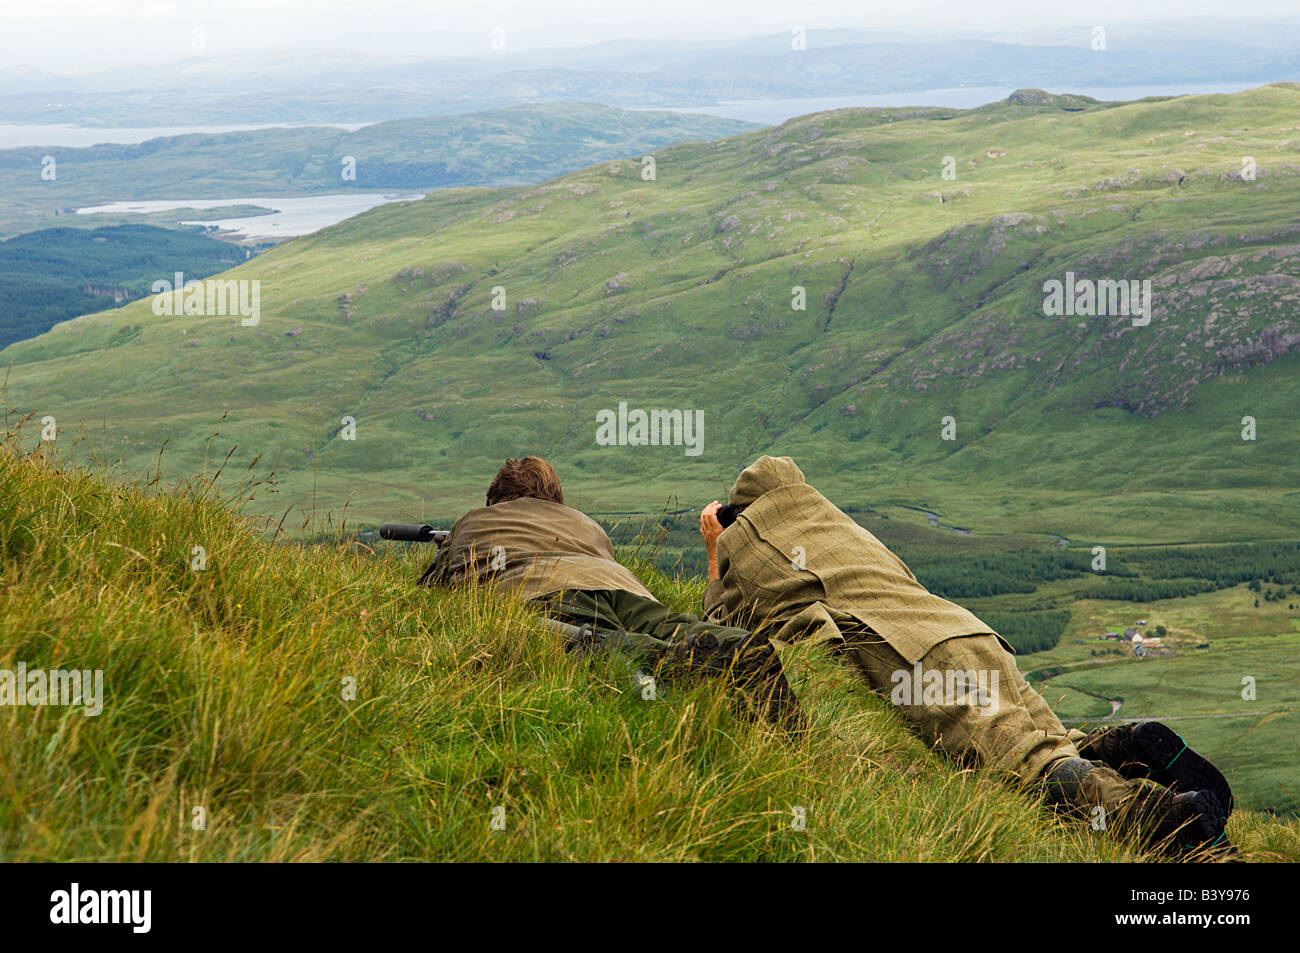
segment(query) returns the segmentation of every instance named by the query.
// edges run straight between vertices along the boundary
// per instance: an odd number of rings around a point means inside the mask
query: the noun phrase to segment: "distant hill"
[[[615,106],[674,106],[746,100],[843,96],[978,87],[1072,88],[1240,83],[1299,78],[1295,50],[1300,47],[1300,18],[1250,18],[1235,10],[1221,19],[1168,18],[1142,23],[1108,21],[1101,36],[1092,23],[1015,33],[907,33],[835,29],[783,30],[756,36],[736,37],[700,29],[689,39],[622,40],[563,48],[491,51],[487,31],[448,39],[444,30],[410,44],[420,55],[395,56],[336,49],[297,49],[191,56],[179,61],[83,70],[64,76],[43,76],[33,70],[0,85],[0,121],[114,125],[281,122],[362,122],[532,104],[595,100]]]
[[[127,225],[92,229],[52,228],[0,241],[0,347],[41,334],[57,323],[90,312],[99,311],[148,294],[157,279],[171,280],[178,270],[190,278],[203,278],[234,266],[247,258],[244,250],[205,235],[142,225]]]
[[[474,502],[501,459],[527,451],[552,457],[576,500],[590,511],[656,510],[673,497],[686,506],[721,496],[739,467],[761,452],[792,453],[816,485],[846,505],[906,503],[940,514],[946,526],[1134,543],[1294,537],[1300,528],[1300,424],[1295,415],[1300,327],[1300,87],[1279,85],[1233,94],[1114,105],[1029,91],[976,110],[835,110],[736,137],[657,150],[652,180],[638,160],[608,160],[541,185],[495,190],[442,189],[422,201],[389,205],[276,249],[227,274],[261,281],[261,324],[244,328],[230,318],[155,318],[147,302],[68,323],[5,350],[11,409],[56,416],[68,435],[93,417],[98,441],[142,467],[165,441],[181,468],[202,462],[218,416],[222,446],[277,473],[279,492],[256,506],[348,507],[352,517],[447,516]],[[596,418],[621,406],[704,415],[698,455],[680,446],[601,446]],[[1150,315],[1045,314],[1049,281],[1150,281]],[[345,439],[344,416],[356,418],[356,440]]]
[[[153,139],[134,145],[104,144],[86,148],[35,147],[0,150],[0,189],[6,196],[6,209],[0,213],[0,235],[51,225],[56,210],[122,200],[282,196],[355,190],[404,190],[533,184],[602,160],[638,155],[681,142],[713,139],[759,128],[753,124],[707,116],[657,111],[620,110],[592,102],[511,107],[472,114],[382,122],[353,131],[326,127],[277,128],[212,135],[194,134]],[[38,173],[47,154],[56,160],[56,179],[44,181]]]

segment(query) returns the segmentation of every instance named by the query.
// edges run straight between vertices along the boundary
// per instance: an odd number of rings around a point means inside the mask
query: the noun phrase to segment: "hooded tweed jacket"
[[[719,580],[710,583],[703,597],[703,612],[711,621],[749,628],[782,642],[842,640],[845,628],[869,628],[913,665],[940,641],[959,636],[997,633],[968,610],[930,593],[888,548],[809,485],[791,458],[764,456],[742,472],[729,493],[728,503],[746,507],[718,539]]]

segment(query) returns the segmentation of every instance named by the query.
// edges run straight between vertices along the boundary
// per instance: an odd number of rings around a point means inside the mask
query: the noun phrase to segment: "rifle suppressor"
[[[379,530],[380,537],[387,540],[428,543],[433,542],[441,545],[450,533],[446,531],[438,531],[427,524],[410,524],[388,523],[382,525]]]

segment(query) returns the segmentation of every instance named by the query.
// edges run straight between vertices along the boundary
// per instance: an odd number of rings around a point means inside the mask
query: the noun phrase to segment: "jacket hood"
[[[788,485],[802,485],[806,483],[804,475],[790,457],[775,457],[764,455],[741,472],[729,493],[728,500],[729,505],[747,506],[769,491]]]

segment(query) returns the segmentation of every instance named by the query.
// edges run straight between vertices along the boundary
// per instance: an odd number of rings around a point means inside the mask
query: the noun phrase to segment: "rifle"
[[[436,530],[428,524],[387,523],[382,525],[379,530],[380,537],[385,540],[426,543],[431,542],[438,546],[444,545],[451,532],[444,530]],[[724,528],[730,526],[746,507],[742,505],[723,505],[717,512],[717,518]]]
[[[451,532],[444,530],[436,530],[427,524],[415,524],[387,523],[380,526],[379,534],[382,539],[388,540],[425,543],[432,542],[439,546],[444,545]]]

